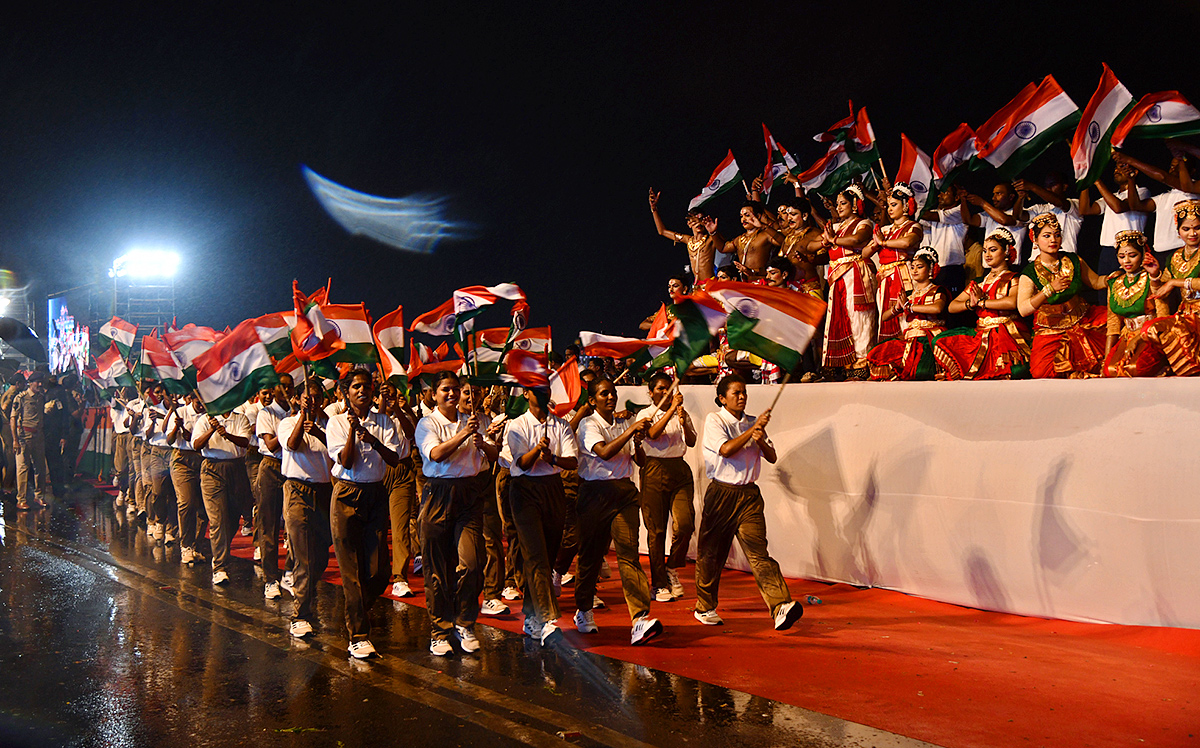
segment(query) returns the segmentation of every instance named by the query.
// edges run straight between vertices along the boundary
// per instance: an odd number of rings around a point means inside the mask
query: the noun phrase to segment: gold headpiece
[[[1124,245],[1132,245],[1139,249],[1142,253],[1147,250],[1147,238],[1142,232],[1135,230],[1122,230],[1115,235],[1114,245],[1117,249]]]
[[[1010,230],[1004,227],[998,227],[986,236],[985,239],[993,239],[1006,246],[1013,246],[1016,242],[1015,238]]]
[[[1061,234],[1062,228],[1061,223],[1056,215],[1050,212],[1046,212],[1038,215],[1028,222],[1028,228],[1031,239],[1036,239],[1037,235],[1045,226],[1052,225],[1056,227]]]
[[[1200,219],[1200,200],[1186,200],[1175,203],[1174,207],[1175,219],[1177,228],[1186,220],[1190,217]]]

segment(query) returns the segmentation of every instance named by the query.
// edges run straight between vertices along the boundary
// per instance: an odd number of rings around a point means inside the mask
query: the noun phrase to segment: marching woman
[[[877,305],[880,316],[878,337],[880,341],[899,338],[902,333],[901,317],[895,314],[885,316],[908,292],[912,291],[914,282],[909,273],[909,260],[921,245],[924,230],[913,218],[916,212],[915,193],[907,183],[901,182],[893,186],[886,199],[886,211],[891,223],[883,227],[875,226],[871,244],[862,255],[868,259],[877,252],[879,259]]]
[[[391,593],[397,597],[411,597],[413,593],[407,579],[408,560],[414,545],[411,518],[416,512],[417,499],[416,482],[411,445],[415,430],[415,421],[412,414],[405,406],[403,396],[394,384],[386,381],[379,385],[378,410],[392,419],[399,443],[397,451],[398,463],[387,467],[383,481],[388,500],[391,531]]]
[[[464,652],[476,652],[480,646],[473,629],[480,610],[479,599],[483,581],[484,552],[482,533],[484,502],[488,496],[480,476],[488,463],[498,458],[497,447],[485,440],[481,413],[460,412],[458,408],[462,385],[456,373],[439,372],[434,384],[436,409],[417,423],[414,437],[421,453],[426,481],[421,500],[420,525],[426,603],[432,626],[430,652],[437,656],[446,656],[452,652],[450,637],[454,632]]]
[[[577,430],[579,453],[579,486],[577,508],[579,552],[574,593],[577,609],[574,619],[580,633],[598,632],[593,613],[595,591],[602,561],[611,543],[615,545],[622,587],[632,621],[631,645],[644,644],[662,632],[661,622],[649,616],[652,593],[639,561],[639,492],[631,480],[634,462],[643,466],[646,457],[641,444],[646,428],[645,420],[632,421],[615,417],[617,392],[611,380],[600,378],[589,383],[589,400],[595,412],[583,419]]]
[[[561,474],[563,470],[575,470],[578,465],[578,450],[575,437],[568,422],[548,412],[549,392],[544,389],[525,389],[528,410],[509,424],[505,435],[506,445],[512,457],[507,485],[509,503],[522,553],[523,565],[523,594],[526,632],[546,646],[560,634],[556,621],[560,614],[552,577],[552,561],[556,558],[563,535],[566,496]]]
[[[1153,295],[1157,298],[1165,298],[1175,287],[1181,291],[1181,301],[1174,316],[1157,319],[1147,328],[1147,336],[1156,342],[1165,355],[1174,374],[1178,376],[1194,376],[1200,374],[1200,200],[1186,200],[1174,205],[1174,215],[1179,237],[1185,244],[1174,252],[1159,277],[1162,285]]]
[[[980,284],[973,281],[949,304],[948,311],[955,315],[972,309],[977,315],[976,328],[956,328],[939,335],[934,341],[934,354],[942,377],[947,380],[966,379],[1009,379],[1029,377],[1029,329],[1017,313],[1017,275],[1010,270],[1010,263],[1014,262],[1017,254],[1015,238],[1007,228],[998,227],[983,242],[982,261],[989,271]]]
[[[865,197],[860,186],[853,184],[838,194],[834,208],[834,219],[826,224],[822,246],[829,252],[828,289],[828,309],[825,327],[824,366],[828,369],[838,369],[857,378],[866,379],[868,375],[866,356],[874,341],[877,315],[872,283],[874,275],[868,261],[862,255],[872,236],[873,223],[863,217]]]
[[[1085,378],[1099,375],[1106,343],[1107,311],[1105,307],[1089,305],[1081,296],[1082,289],[1107,290],[1106,279],[1096,275],[1077,254],[1062,252],[1062,230],[1058,219],[1053,213],[1041,213],[1029,222],[1029,233],[1037,253],[1021,274],[1018,289],[1018,311],[1024,316],[1034,315],[1034,333],[1030,359],[1032,378]]]
[[[896,320],[900,322],[901,339],[883,341],[873,348],[868,355],[871,369],[871,378],[875,380],[930,380],[935,378],[936,366],[932,348],[933,339],[945,330],[941,316],[945,311],[947,302],[944,290],[933,282],[933,274],[938,265],[937,253],[932,247],[921,247],[908,263],[912,287],[911,297],[899,288],[899,295],[881,315],[881,324]]]
[[[717,386],[717,402],[722,408],[706,417],[702,445],[706,474],[710,481],[703,500],[696,565],[696,585],[697,603],[693,616],[704,625],[720,625],[724,623],[716,611],[721,572],[735,536],[750,564],[757,586],[773,617],[775,630],[788,630],[803,614],[803,607],[792,599],[777,562],[768,554],[763,497],[756,483],[763,458],[774,465],[777,457],[774,447],[766,433],[770,410],[755,418],[746,414],[746,382],[741,376],[734,374],[722,378]]]
[[[1165,372],[1166,360],[1160,349],[1142,335],[1143,328],[1154,319],[1168,315],[1167,303],[1152,296],[1159,284],[1149,273],[1158,270],[1157,262],[1148,250],[1146,237],[1140,231],[1126,230],[1118,233],[1115,238],[1117,260],[1123,272],[1116,272],[1108,279],[1108,304],[1107,351],[1103,373],[1105,377],[1158,376]]]

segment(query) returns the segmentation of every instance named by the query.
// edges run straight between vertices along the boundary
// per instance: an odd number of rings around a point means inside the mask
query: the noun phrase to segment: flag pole
[[[768,409],[768,411],[772,411],[782,394],[785,385],[790,381],[791,375],[791,371],[788,371],[785,375],[776,393],[771,405]]]
[[[743,185],[745,192],[747,196],[751,193],[748,186],[744,178],[741,181]]]

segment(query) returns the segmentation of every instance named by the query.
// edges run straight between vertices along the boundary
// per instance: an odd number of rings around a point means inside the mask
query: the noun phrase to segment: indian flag
[[[182,328],[163,334],[163,341],[177,356],[185,368],[191,367],[195,358],[208,349],[217,341],[218,334],[211,328],[196,325],[189,323]]]
[[[279,381],[271,359],[257,332],[254,318],[240,324],[211,348],[196,358],[195,363],[197,370],[197,389],[207,410],[215,414],[226,414],[247,401],[262,388],[272,386]]]
[[[134,385],[135,381],[129,372],[123,356],[115,342],[110,342],[109,348],[96,358],[96,368],[88,371],[89,377],[104,387],[111,388]]]
[[[848,101],[849,111],[849,116],[839,121],[824,132],[815,135],[813,139],[817,142],[833,142],[845,139],[846,132],[855,125],[855,118],[852,100]]]
[[[715,282],[708,287],[709,293],[723,304],[729,313],[726,323],[726,333],[731,348],[747,351],[775,364],[786,370],[791,370],[800,364],[801,355],[813,337],[825,314],[826,304],[808,295],[785,289],[734,282]]]
[[[255,319],[255,326],[260,338],[273,359],[277,361],[281,360],[292,354],[292,346],[290,338],[290,330],[296,326],[296,314],[288,312],[267,314]]]
[[[515,301],[514,314],[518,312],[525,303],[525,296],[517,285],[510,283],[504,283],[490,287],[480,286],[472,286],[456,290],[452,298],[454,312],[456,316],[456,324],[461,325],[466,321],[478,315],[484,307],[491,305],[502,299]]]
[[[869,156],[865,158],[860,154],[851,154],[847,149],[844,141],[833,142],[827,153],[812,166],[797,176],[805,190],[814,190],[823,195],[831,197],[847,187],[855,177],[869,171],[872,160]]]
[[[933,193],[932,189],[933,177],[930,157],[902,133],[901,138],[902,142],[901,161],[896,177],[896,182],[906,182],[914,191],[918,217],[927,208]]]
[[[741,181],[740,170],[730,148],[725,158],[721,161],[700,193],[691,200],[688,207],[689,211],[693,210],[713,198],[731,189]]]
[[[191,384],[186,383],[182,364],[166,345],[155,335],[143,337],[141,359],[143,372],[150,377],[162,383],[167,391],[176,394],[182,394],[191,390]]]
[[[706,351],[712,338],[725,323],[726,315],[721,302],[712,297],[704,290],[696,290],[689,296],[681,296],[670,306],[669,311],[676,321],[673,331],[674,338],[669,355],[678,372],[682,375],[696,358]]]
[[[293,352],[301,361],[316,361],[328,357],[344,346],[336,327],[325,318],[322,305],[327,303],[327,289],[320,289],[313,294],[306,296],[299,290],[298,281],[293,281],[293,295],[296,325],[290,332]]]
[[[336,335],[341,344],[328,359],[332,362],[343,363],[378,363],[379,357],[373,334],[371,318],[363,303],[349,305],[339,304],[326,305],[319,307],[325,319],[334,329]]]
[[[398,387],[407,390],[408,378],[405,367],[402,362],[404,343],[403,311],[402,306],[380,318],[373,327],[373,333],[378,353],[381,371],[384,381],[390,381]]]
[[[115,344],[124,356],[128,356],[135,343],[138,326],[127,322],[119,317],[114,316],[111,320],[100,327],[99,335]]]
[[[1117,125],[1112,134],[1112,146],[1119,148],[1123,147],[1126,139],[1172,138],[1200,134],[1200,112],[1177,91],[1165,91],[1144,95]]]
[[[583,391],[577,359],[573,356],[549,376],[549,385],[551,406],[550,410],[558,417],[562,418],[569,414],[579,404],[583,395]]]
[[[1006,105],[975,130],[975,148],[977,156],[983,154],[993,141],[998,141],[1009,126],[1012,118],[1037,91],[1037,84],[1030,82]],[[972,169],[982,168],[983,161],[978,156],[972,165]]]
[[[1008,107],[1003,125],[990,141],[978,147],[982,158],[994,167],[1003,178],[1009,178],[1023,171],[1053,144],[1064,139],[1080,119],[1079,109],[1052,76],[1047,76],[1031,95]]]
[[[581,330],[580,335],[584,355],[623,358],[637,354],[652,345],[663,346],[669,346],[673,342],[671,337],[665,337],[661,339],[645,339],[607,335]]]
[[[1076,128],[1071,145],[1072,160],[1078,189],[1086,189],[1094,183],[1111,158],[1111,142],[1113,131],[1134,105],[1133,97],[1115,76],[1107,64],[1103,64],[1102,76],[1097,89],[1089,101]]]
[[[303,363],[296,358],[294,354],[289,354],[282,359],[275,362],[274,367],[277,374],[281,376],[286,373],[291,376],[294,384],[298,386],[306,381],[306,371]]]
[[[876,139],[865,106],[856,113],[854,126],[848,132],[848,138],[855,151],[869,157],[870,161],[878,160],[879,156],[876,145]]]
[[[410,332],[417,332],[440,337],[452,334],[455,328],[455,319],[454,300],[451,299],[438,306],[438,307],[415,318],[410,327]]]
[[[976,132],[964,121],[951,133],[945,137],[934,152],[931,163],[935,186],[940,190],[950,185],[961,171],[977,156],[976,141]]]
[[[516,349],[509,352],[505,359],[505,371],[501,376],[501,380],[509,383],[528,388],[549,388],[549,373],[545,354],[534,353]]]
[[[798,164],[785,148],[776,141],[764,123],[762,123],[765,147],[767,152],[767,161],[763,176],[763,193],[769,195],[774,180],[786,173],[796,173],[799,169]]]

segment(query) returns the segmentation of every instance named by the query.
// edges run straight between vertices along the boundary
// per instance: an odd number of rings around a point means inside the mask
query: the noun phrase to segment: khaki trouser
[[[694,493],[692,470],[683,458],[661,458],[647,457],[640,475],[640,499],[642,515],[647,533],[647,544],[652,585],[656,589],[670,588],[666,570],[684,567],[695,524]],[[670,555],[665,557],[668,515],[672,524],[672,539]]]
[[[697,610],[704,613],[717,607],[720,577],[735,535],[749,563],[759,590],[773,616],[780,605],[791,601],[791,597],[777,562],[768,555],[767,546],[763,498],[756,484],[740,486],[711,481],[705,493],[699,530],[696,569]]]
[[[262,456],[257,471],[257,510],[256,514],[257,542],[266,583],[279,582],[281,577],[279,566],[279,534],[282,517],[284,500],[283,487],[284,479],[281,472],[281,461],[271,456]]]
[[[130,476],[131,486],[126,499],[132,498],[135,507],[139,515],[146,515],[146,497],[147,491],[143,484],[144,478],[144,472],[142,463],[144,442],[135,436],[131,435],[129,444],[131,461],[131,472]]]
[[[563,535],[554,564],[553,570],[563,576],[567,573],[579,550],[576,509],[578,501],[578,493],[580,482],[577,470],[563,470],[560,474],[563,484],[566,499],[563,526]]]
[[[203,458],[200,477],[201,492],[205,510],[209,520],[209,534],[213,572],[224,570],[228,561],[232,535],[236,528],[237,514],[235,508],[249,492],[244,461],[240,459],[222,460]]]
[[[332,485],[328,483],[313,483],[289,478],[284,483],[284,518],[291,556],[294,560],[292,593],[296,597],[292,620],[304,619],[311,624],[316,623],[314,606],[316,585],[327,567],[332,540],[330,510]]]
[[[456,624],[470,627],[475,623],[479,613],[484,551],[482,533],[484,490],[487,484],[482,476],[463,478],[426,478],[420,517],[426,605],[431,621],[431,637],[435,640],[446,640]]]
[[[579,553],[574,594],[577,609],[584,612],[592,609],[602,561],[611,543],[615,546],[622,587],[631,619],[636,619],[649,613],[651,593],[639,559],[639,540],[640,526],[638,506],[638,490],[629,478],[612,480],[580,481],[577,514],[579,540]]]
[[[424,491],[425,477],[423,473],[423,461],[419,451],[414,447],[411,452],[412,466],[415,482],[415,500],[410,516],[410,556],[415,558],[420,556],[422,552],[422,544],[419,521],[420,509],[420,501]]]
[[[262,458],[256,447],[251,446],[245,457],[245,468],[250,489],[249,494],[243,497],[243,502],[236,506],[237,514],[244,519],[245,524],[253,527],[254,532],[253,541],[256,545],[259,541],[259,529],[254,522],[254,515],[257,509],[258,497],[258,490],[257,486],[259,466]],[[236,526],[236,516],[234,524]]]
[[[556,620],[560,614],[551,578],[551,560],[555,558],[562,539],[566,499],[560,474],[545,476],[521,476],[509,477],[507,484],[511,516],[522,552],[524,605],[527,611],[531,608],[541,622]]]
[[[20,438],[18,445],[19,449],[16,455],[17,468],[16,472],[18,505],[26,506],[31,498],[38,503],[46,503],[48,498],[52,500],[53,496],[47,491],[48,479],[48,468],[45,453],[45,445],[44,434],[40,431],[31,433],[27,432]],[[31,487],[30,482],[31,475],[33,479]]]
[[[483,600],[500,599],[506,575],[505,552],[503,541],[503,525],[496,496],[496,477],[493,472],[487,471],[479,476],[482,486],[483,495],[482,499],[483,521],[482,532],[485,551],[485,559],[483,571]]]
[[[125,493],[128,489],[130,473],[130,442],[132,438],[129,433],[114,434],[114,482],[119,491]]]
[[[358,483],[334,479],[330,513],[331,535],[342,581],[347,629],[351,642],[367,639],[370,633],[369,608],[386,589],[390,580],[390,568],[387,557],[388,505],[382,482]]]
[[[516,527],[513,521],[508,484],[511,478],[510,469],[498,466],[495,475],[495,491],[506,549],[505,556],[505,575],[502,587],[520,589],[524,587],[523,557]]]
[[[143,464],[150,478],[149,521],[161,523],[172,535],[176,535],[178,519],[177,501],[171,474],[171,448],[151,445],[146,445],[143,457]]]
[[[413,548],[412,525],[412,518],[418,513],[416,487],[416,482],[411,459],[400,460],[396,466],[389,466],[384,478],[383,485],[388,497],[388,507],[391,530],[391,578],[407,581],[407,566]]]
[[[195,550],[197,542],[199,518],[204,511],[200,480],[200,473],[203,460],[198,452],[191,450],[174,449],[171,458],[171,478],[177,501],[180,547]]]

